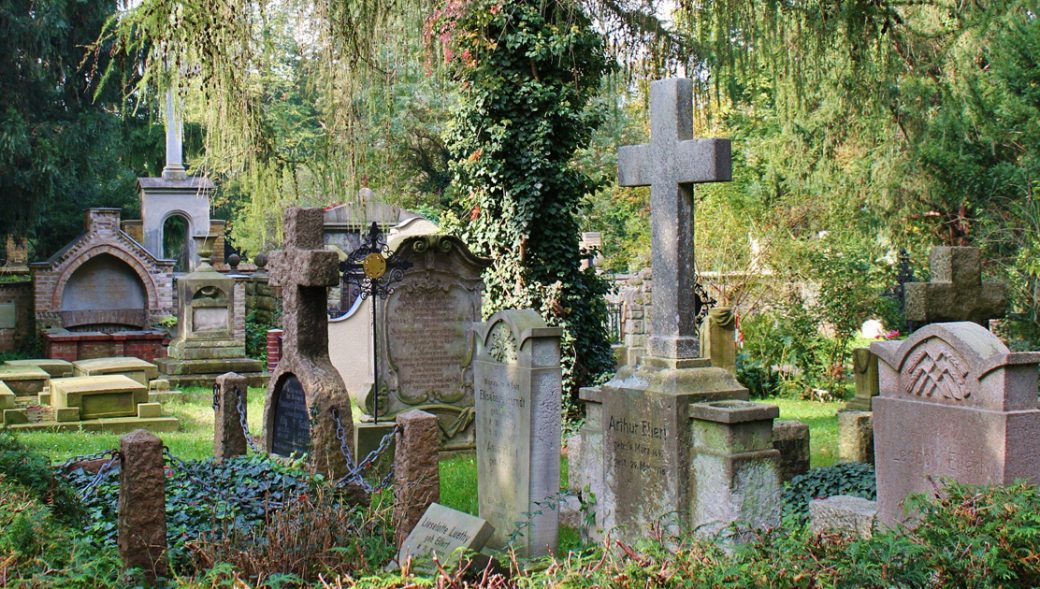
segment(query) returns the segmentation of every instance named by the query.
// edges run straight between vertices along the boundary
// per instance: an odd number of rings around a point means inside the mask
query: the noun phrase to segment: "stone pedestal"
[[[736,372],[736,355],[737,351],[735,338],[736,330],[736,315],[730,307],[715,307],[709,311],[701,326],[700,341],[701,346],[700,355],[710,360],[712,366],[725,369],[735,376]]]
[[[165,480],[163,446],[161,439],[144,430],[137,430],[121,439],[120,446],[122,458],[118,507],[117,540],[119,552],[127,568],[140,568],[147,580],[154,584],[156,578],[168,575],[165,509]]]
[[[201,261],[195,271],[179,279],[177,284],[179,315],[177,338],[169,344],[168,357],[156,361],[162,372],[173,386],[211,386],[222,373],[234,372],[244,377],[254,386],[263,385],[264,377],[262,362],[245,357],[244,331],[237,326],[244,321],[244,285],[236,283],[234,278],[216,271],[209,262],[211,240],[207,240],[200,248],[202,255]]]
[[[855,348],[853,352],[855,392],[855,398],[846,404],[846,409],[857,411],[871,411],[871,404],[873,397],[877,396],[879,392],[878,369],[878,359],[866,348]]]
[[[399,430],[393,455],[395,475],[394,486],[394,518],[395,542],[399,549],[429,507],[440,500],[439,456],[440,434],[436,416],[422,411],[414,410],[399,415],[396,419]]]
[[[604,528],[602,501],[605,496],[604,485],[604,440],[602,391],[600,387],[587,387],[579,390],[579,399],[585,403],[586,419],[579,432],[580,450],[577,454],[577,460],[573,459],[569,462],[569,479],[572,483],[571,487],[585,503],[592,505],[593,521],[589,522],[582,521],[582,535],[584,539],[596,542],[602,540]]]
[[[733,522],[742,522],[756,528],[777,526],[780,520],[780,454],[772,445],[773,420],[780,414],[777,406],[734,400],[694,404],[689,407],[692,433],[692,498],[691,528],[706,536],[717,534]]]
[[[220,462],[227,458],[246,454],[248,450],[247,440],[241,424],[246,415],[240,415],[239,408],[239,399],[241,395],[243,414],[248,408],[248,399],[247,378],[234,373],[227,373],[217,378],[217,393],[214,436],[214,457],[216,461]]]
[[[662,521],[671,528],[685,527],[693,521],[691,507],[694,503],[694,477],[691,467],[691,438],[688,407],[693,403],[733,399],[747,399],[748,393],[727,370],[709,366],[708,359],[668,360],[646,357],[637,369],[624,368],[600,389],[603,460],[603,486],[597,508],[605,530],[611,530],[621,540],[632,541],[645,536],[648,528]]]
[[[839,411],[838,416],[839,446],[839,460],[843,462],[858,462],[873,465],[874,459],[873,414],[868,411]]]
[[[773,446],[780,454],[780,465],[779,469],[781,482],[788,482],[796,476],[808,472],[810,465],[810,431],[808,426],[800,421],[792,420],[784,420],[773,423]]]

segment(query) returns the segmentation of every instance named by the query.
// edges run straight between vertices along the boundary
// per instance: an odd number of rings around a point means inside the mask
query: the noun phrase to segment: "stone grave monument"
[[[860,462],[873,464],[873,443],[872,400],[879,394],[878,359],[868,348],[855,348],[853,352],[855,395],[838,414],[839,434],[839,459],[844,462]]]
[[[556,550],[558,537],[560,480],[561,404],[560,328],[549,327],[534,309],[500,311],[479,328],[476,364],[476,427],[479,512],[496,530],[490,541],[492,548],[503,548],[508,544],[524,557],[542,556]]]
[[[294,453],[308,453],[314,468],[333,480],[345,476],[347,465],[337,437],[337,419],[345,439],[350,440],[353,434],[350,399],[341,377],[329,359],[326,306],[328,287],[339,284],[338,255],[322,248],[323,209],[292,207],[285,212],[284,249],[270,254],[270,284],[282,287],[283,305],[283,354],[268,384],[263,421],[263,437],[265,450],[284,457]]]
[[[637,366],[625,366],[603,387],[582,390],[581,398],[586,401],[588,421],[582,432],[582,448],[602,447],[602,460],[590,467],[593,491],[598,491],[596,510],[597,525],[622,540],[634,540],[645,536],[647,528],[661,522],[692,530],[703,510],[696,502],[709,495],[692,463],[694,447],[691,403],[747,399],[748,393],[726,368],[713,367],[708,359],[701,357],[696,318],[693,223],[693,184],[726,181],[731,177],[730,142],[723,139],[693,139],[692,86],[688,79],[667,79],[650,84],[650,144],[622,147],[618,150],[618,182],[623,186],[650,186],[653,287],[647,352]],[[733,435],[741,422],[730,413],[744,414],[744,407],[721,407],[700,416],[702,421],[713,421],[725,435]],[[766,447],[753,449],[766,461],[775,459],[769,434]],[[763,480],[775,486],[775,465]],[[760,415],[760,421],[771,423],[771,417]],[[720,448],[719,455],[737,450]]]
[[[735,376],[737,361],[737,348],[735,339],[737,318],[732,308],[726,307],[716,307],[711,309],[701,326],[700,341],[701,346],[700,355],[710,360],[712,366],[726,369]]]
[[[490,261],[475,256],[458,237],[426,234],[390,238],[389,246],[399,259],[410,265],[387,298],[359,300],[354,313],[329,321],[333,363],[340,371],[363,412],[362,422],[358,430],[358,448],[372,448],[392,426],[396,415],[416,408],[438,416],[443,450],[464,450],[474,448],[473,358],[476,336],[469,327],[481,319],[482,273]],[[371,393],[373,362],[371,347],[372,304],[378,305],[377,328],[380,427],[371,427],[375,398]],[[362,432],[368,432],[367,443],[361,440]]]
[[[904,285],[906,319],[920,326],[927,323],[957,321],[970,321],[986,326],[988,320],[1001,317],[1006,313],[1008,302],[1007,286],[997,282],[983,282],[981,276],[981,254],[977,247],[934,247],[929,255],[931,282],[909,282]]]
[[[188,385],[211,386],[221,374],[234,372],[248,379],[253,386],[262,385],[264,376],[262,362],[246,357],[244,321],[245,306],[243,285],[237,285],[233,277],[216,271],[210,263],[212,242],[207,238],[199,248],[200,261],[196,270],[178,279],[178,335],[168,346],[168,357],[155,361],[172,385]]]
[[[870,350],[880,358],[880,395],[873,404],[879,523],[890,526],[908,520],[901,501],[910,493],[930,493],[945,480],[977,485],[1009,484],[1019,479],[1040,485],[1040,410],[1037,405],[1038,352],[1012,353],[995,335],[973,322],[931,324],[913,333],[906,341],[873,342]]]

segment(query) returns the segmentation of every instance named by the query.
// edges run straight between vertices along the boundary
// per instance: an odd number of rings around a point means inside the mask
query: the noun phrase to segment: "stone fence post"
[[[215,402],[214,429],[214,456],[216,461],[220,462],[227,458],[247,454],[247,441],[241,424],[238,407],[238,397],[240,393],[243,398],[243,412],[247,411],[247,378],[232,372],[219,376],[216,380],[218,398]]]
[[[412,410],[397,416],[396,421],[399,429],[396,435],[396,446],[394,456],[394,513],[395,541],[399,548],[431,504],[439,501],[439,460],[440,434],[437,416],[418,410]]]
[[[150,583],[168,574],[165,509],[164,466],[163,445],[161,439],[146,430],[139,429],[123,437],[119,443],[122,459],[118,507],[117,542],[120,554],[127,568],[140,568]]]

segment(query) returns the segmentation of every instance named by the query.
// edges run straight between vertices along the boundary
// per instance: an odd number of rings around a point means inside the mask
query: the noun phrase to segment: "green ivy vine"
[[[589,104],[612,65],[606,58],[603,37],[592,30],[589,18],[576,3],[565,0],[474,0],[449,2],[430,22],[429,36],[438,38],[444,56],[462,89],[444,136],[452,157],[453,190],[465,209],[462,236],[474,251],[494,261],[484,275],[485,289],[483,312],[486,318],[500,309],[535,308],[550,325],[563,327],[562,350],[565,399],[575,399],[578,388],[598,381],[614,367],[605,328],[607,283],[593,272],[580,270],[579,223],[587,196],[596,191],[596,182],[571,163],[577,150],[587,145],[603,114]]]

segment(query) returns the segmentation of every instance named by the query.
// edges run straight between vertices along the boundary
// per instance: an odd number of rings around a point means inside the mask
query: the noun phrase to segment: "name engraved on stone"
[[[280,389],[276,394],[272,452],[282,456],[288,456],[294,453],[301,454],[310,452],[310,421],[306,405],[305,395],[302,385],[295,375],[288,375],[284,379]]]
[[[460,289],[423,288],[413,287],[394,294],[388,304],[388,313],[393,319],[388,325],[392,363],[398,375],[401,396],[407,398],[442,399],[456,395],[463,389],[464,367],[468,353],[468,339],[462,328],[469,304]]]
[[[519,418],[518,411],[527,407],[527,400],[521,393],[519,384],[508,374],[510,367],[502,364],[484,363],[482,367],[478,392],[483,414],[481,418],[487,432],[496,432],[496,435],[483,436],[480,441],[486,451],[478,455],[478,467],[497,472],[519,472],[525,458],[523,432],[525,420]],[[525,500],[517,487],[501,488],[483,497],[481,514],[491,522],[518,521],[520,514],[515,513],[515,505]]]
[[[442,564],[459,549],[476,550],[482,549],[493,531],[492,526],[485,520],[433,503],[427,510],[419,522],[402,544],[397,560],[402,564],[410,558],[428,558],[436,555]]]
[[[656,424],[651,420],[644,417],[633,418],[627,415],[617,416],[611,414],[608,418],[607,431],[608,443],[613,451],[613,459],[616,475],[625,480],[632,480],[627,477],[660,476],[667,476],[664,444],[671,438],[668,426]]]

